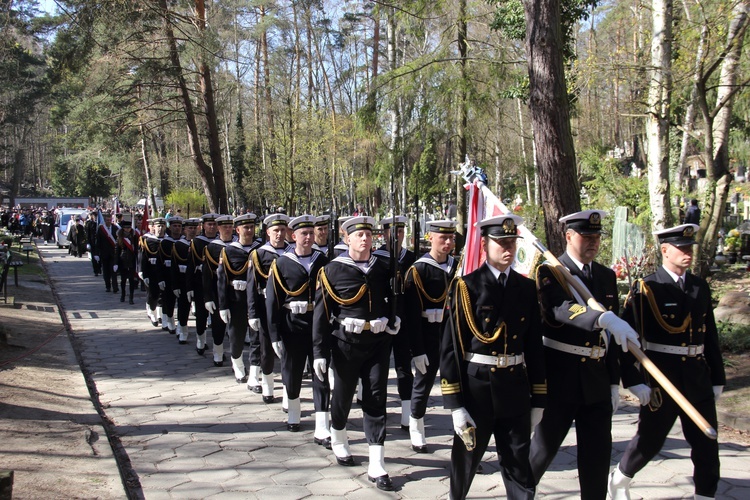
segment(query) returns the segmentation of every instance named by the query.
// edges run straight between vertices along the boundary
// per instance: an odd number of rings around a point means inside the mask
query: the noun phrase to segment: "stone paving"
[[[87,372],[96,385],[100,402],[121,446],[120,461],[132,497],[152,499],[173,498],[275,499],[318,498],[447,498],[452,425],[449,412],[443,409],[438,389],[433,391],[425,423],[430,454],[412,452],[407,433],[399,428],[399,403],[393,374],[389,390],[386,465],[397,491],[390,493],[378,491],[367,479],[367,446],[362,430],[362,413],[355,404],[350,417],[349,432],[351,447],[357,467],[338,467],[331,452],[313,443],[314,418],[310,382],[305,383],[302,394],[302,432],[288,433],[281,407],[281,379],[276,375],[276,403],[267,405],[256,395],[234,381],[229,361],[221,368],[214,367],[209,349],[203,358],[196,353],[194,324],[191,317],[189,344],[180,346],[174,336],[152,326],[145,315],[145,293],[137,291],[134,306],[119,302],[119,294],[105,293],[101,277],[94,277],[88,260],[70,258],[65,251],[50,247],[38,247],[78,342]],[[660,456],[634,479],[631,490],[633,498],[692,498],[692,467],[685,441],[677,423]],[[560,499],[578,496],[575,435],[573,428],[539,488],[538,498]],[[741,499],[750,498],[750,456],[746,447],[721,440],[722,479],[717,497]],[[499,498],[505,496],[494,453],[485,454],[484,474],[476,476],[469,498]],[[625,399],[613,422],[613,466],[635,431],[636,406]]]

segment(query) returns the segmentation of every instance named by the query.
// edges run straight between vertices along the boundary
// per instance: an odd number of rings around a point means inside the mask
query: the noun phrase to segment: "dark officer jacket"
[[[185,294],[187,287],[187,269],[190,256],[191,241],[184,238],[176,241],[173,247],[171,274],[171,278],[173,289],[179,289]]]
[[[412,356],[416,356],[426,354],[425,344],[439,341],[443,329],[442,322],[430,322],[421,314],[428,309],[444,309],[449,286],[456,272],[457,262],[449,255],[447,263],[447,272],[428,252],[415,262],[408,270],[405,275],[404,286],[404,324],[402,329],[408,333]]]
[[[682,291],[662,266],[656,272],[634,283],[625,305],[624,318],[640,333],[641,341],[645,348],[644,341],[673,346],[704,345],[704,354],[696,356],[683,356],[646,350],[647,355],[664,373],[667,377],[690,401],[697,402],[713,397],[712,386],[725,385],[726,380],[711,299],[711,292],[705,280],[689,273],[685,275],[685,291]],[[632,356],[623,356],[623,382],[627,387],[644,382],[644,375],[636,369],[635,360]]]
[[[202,269],[202,278],[204,297],[204,302],[218,302],[217,283],[217,272],[222,252],[226,246],[236,240],[223,241],[218,237],[204,247],[204,263]]]
[[[167,235],[160,241],[157,261],[158,277],[159,282],[164,281],[166,286],[165,290],[172,290],[172,264],[177,265],[173,260],[173,247],[176,241],[171,236]]]
[[[312,306],[315,298],[315,291],[318,273],[328,261],[324,254],[317,249],[313,249],[309,274],[305,267],[301,264],[294,250],[286,252],[272,263],[267,283],[265,304],[268,321],[268,332],[272,342],[276,342],[281,340],[280,330],[289,333],[298,333],[312,336],[312,322],[313,314],[311,310],[303,314],[292,314],[290,309],[285,308],[284,304],[296,301],[305,301]]]
[[[511,270],[504,288],[500,285],[486,263],[472,273],[453,280],[442,340],[440,369],[442,394],[445,408],[452,409],[464,406],[492,405],[493,415],[501,417],[510,417],[530,412],[530,406],[544,408],[546,401],[546,385],[539,310],[534,282]],[[469,353],[493,356],[524,354],[524,364],[507,367],[497,367],[466,361],[464,356]],[[466,401],[467,394],[486,389],[487,398],[483,401]]]
[[[113,223],[108,230],[104,224],[99,225],[96,235],[96,254],[105,257],[114,257],[116,244],[116,234],[118,227],[117,225]],[[92,243],[92,249],[94,246]]]
[[[601,313],[577,302],[564,278],[548,265],[541,265],[537,271],[537,284],[545,336],[559,342],[584,347],[605,346],[601,330],[593,328]],[[545,352],[550,391],[555,391],[559,394],[575,394],[587,404],[611,400],[610,385],[619,385],[619,354],[621,350],[612,340],[604,359],[592,359],[546,347]],[[563,254],[558,259],[573,275],[581,279],[596,300],[608,310],[619,315],[619,306],[615,272],[596,262],[591,263],[591,280],[587,279],[567,254]]]

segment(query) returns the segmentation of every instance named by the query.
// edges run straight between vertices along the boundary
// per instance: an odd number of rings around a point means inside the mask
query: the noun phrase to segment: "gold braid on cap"
[[[295,290],[290,290],[285,287],[281,278],[280,274],[277,269],[276,260],[271,263],[269,274],[273,274],[275,278],[273,283],[278,283],[280,287],[287,295],[292,297],[296,297],[300,295],[309,288],[309,281],[306,281],[299,289]]]
[[[204,262],[204,257],[200,255],[199,255],[193,240],[191,243],[190,248],[194,256],[194,258],[201,262]],[[207,244],[204,248],[204,252],[207,246]]]
[[[647,300],[655,318],[660,327],[670,334],[677,334],[686,332],[690,326],[692,319],[692,315],[688,314],[682,324],[678,326],[671,326],[664,320],[652,291],[646,284],[644,280],[639,280],[639,291]]]
[[[247,260],[243,266],[239,271],[235,271],[232,269],[226,253],[226,249],[224,247],[222,250],[221,260],[224,264],[225,267],[228,272],[235,276],[245,275],[247,271],[249,264],[249,260]]]
[[[421,296],[423,296],[432,303],[439,304],[441,303],[444,304],[448,291],[448,287],[446,287],[441,296],[437,298],[435,298],[429,295],[424,288],[423,283],[419,274],[414,266],[411,266],[407,272],[407,276],[411,270],[412,277],[415,285],[420,293],[420,302],[422,302]]]
[[[252,259],[254,266],[255,272],[260,275],[263,279],[267,280],[269,275],[268,272],[264,274],[262,270],[262,266],[259,260],[258,255],[257,249],[252,251]]]
[[[464,280],[459,278],[457,285],[457,290],[460,302],[463,309],[465,318],[471,332],[477,340],[485,344],[489,344],[495,341],[507,328],[506,323],[503,321],[497,329],[489,336],[480,331],[474,320],[473,311],[467,286]]]

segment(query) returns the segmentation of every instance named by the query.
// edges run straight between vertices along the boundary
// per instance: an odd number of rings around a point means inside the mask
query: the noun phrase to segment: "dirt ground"
[[[81,371],[51,292],[41,276],[29,273],[19,277],[19,283],[26,286],[14,286],[11,273],[8,289],[10,306],[0,303],[0,443],[0,470],[14,470],[13,498],[122,498],[123,490],[110,445],[99,416],[92,403]]]

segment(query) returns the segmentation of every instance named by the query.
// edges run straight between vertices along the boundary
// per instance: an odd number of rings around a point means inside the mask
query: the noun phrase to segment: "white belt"
[[[544,346],[566,353],[588,357],[592,359],[599,359],[605,357],[607,349],[601,346],[585,347],[563,343],[547,337],[543,337],[543,342]]]
[[[648,351],[686,356],[691,357],[695,357],[704,353],[704,345],[675,346],[649,342],[644,342],[644,348]]]
[[[307,306],[307,312],[311,312],[314,311],[314,303],[308,303]],[[284,302],[283,307],[289,310],[291,310],[291,306],[289,303],[285,303]]]
[[[524,361],[524,354],[512,355],[499,355],[493,356],[467,352],[463,355],[465,360],[474,363],[493,366],[499,368],[504,368],[522,364]]]
[[[370,325],[369,321],[366,321],[362,329],[363,331],[370,330]],[[339,317],[335,319],[341,324],[342,320],[346,318],[340,317]]]

